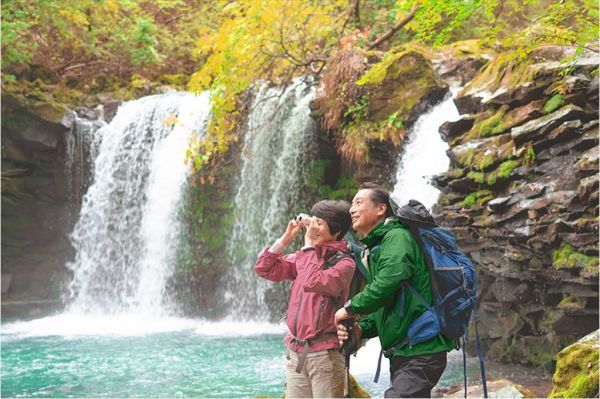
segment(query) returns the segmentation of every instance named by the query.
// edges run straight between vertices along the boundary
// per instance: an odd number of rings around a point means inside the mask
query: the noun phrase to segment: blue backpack
[[[468,324],[472,314],[475,310],[476,346],[480,363],[484,397],[487,398],[487,387],[483,357],[481,353],[476,306],[477,276],[475,268],[469,257],[458,248],[454,234],[450,231],[438,226],[424,205],[415,200],[411,200],[401,208],[390,199],[392,209],[397,218],[408,226],[413,236],[422,250],[431,278],[434,303],[429,304],[407,280],[403,284],[402,289],[408,289],[429,309],[409,326],[406,338],[384,352],[390,355],[401,346],[412,345],[428,341],[439,335],[455,340],[457,350],[461,345],[463,350],[464,392],[466,398],[467,392],[466,365],[466,354],[465,345],[468,340]],[[377,380],[380,369],[378,365]]]

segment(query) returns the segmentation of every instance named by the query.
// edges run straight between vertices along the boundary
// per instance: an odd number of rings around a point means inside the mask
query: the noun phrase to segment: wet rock
[[[551,130],[566,120],[571,120],[583,117],[585,114],[582,108],[575,105],[570,104],[550,114],[528,122],[521,126],[512,128],[510,133],[512,138],[517,144],[529,141]]]
[[[511,198],[510,196],[508,197],[498,197],[493,200],[489,201],[487,204],[488,208],[493,212],[500,212],[506,209],[508,203]]]
[[[514,336],[523,327],[524,323],[518,313],[501,307],[491,310],[488,303],[482,303],[483,307],[483,311],[480,315],[481,319],[481,328],[482,334],[490,338],[500,338],[508,336]]]
[[[510,90],[502,91],[488,99],[485,103],[492,106],[497,107],[504,105],[508,105],[512,108],[532,102],[543,97],[546,89],[551,83],[551,81],[547,80],[545,81],[529,82],[516,86]]]
[[[578,194],[582,202],[590,204],[597,203],[599,198],[598,196],[599,182],[599,178],[597,174],[596,175],[590,176],[581,180],[578,187]]]
[[[598,172],[599,167],[600,148],[597,146],[583,153],[580,160],[575,163],[575,169],[581,172]]]
[[[473,115],[467,115],[462,118],[456,121],[451,121],[445,122],[440,126],[439,131],[444,141],[449,142],[454,138],[459,136],[463,134],[472,128],[475,118]]]

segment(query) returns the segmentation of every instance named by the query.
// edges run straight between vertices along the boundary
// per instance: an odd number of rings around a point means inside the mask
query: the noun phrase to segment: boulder
[[[487,384],[488,398],[535,398],[536,396],[532,391],[522,386],[504,378],[497,378],[486,382]],[[473,398],[484,398],[483,385],[473,385],[467,387],[467,393],[466,397]],[[443,398],[465,398],[464,388],[451,392],[442,393]]]
[[[599,396],[599,338],[600,340],[599,330],[596,330],[558,353],[557,358],[556,370],[553,377],[553,389],[548,398],[590,398]]]
[[[390,115],[395,114],[403,120],[405,126],[413,121],[431,105],[442,100],[448,91],[448,87],[437,75],[430,61],[420,52],[413,49],[401,47],[392,51],[392,55],[374,66],[360,78],[357,84],[363,87],[368,97],[368,110],[370,119],[377,121],[386,121]]]

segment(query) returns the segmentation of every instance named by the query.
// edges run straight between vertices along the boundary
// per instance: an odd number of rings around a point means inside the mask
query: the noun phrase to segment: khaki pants
[[[337,351],[331,351],[315,354],[309,354],[300,373],[295,370],[298,363],[299,354],[295,352],[288,350],[288,358],[286,362],[287,378],[286,398],[339,398],[343,397],[345,368],[343,356]]]

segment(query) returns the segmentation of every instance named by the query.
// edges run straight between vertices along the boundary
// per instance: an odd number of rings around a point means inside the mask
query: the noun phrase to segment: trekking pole
[[[356,346],[356,338],[354,332],[354,325],[355,321],[352,317],[341,321],[341,323],[345,326],[347,330],[349,335],[347,340],[343,343],[340,349],[344,357],[345,363],[344,391],[344,398],[350,398],[349,386],[350,382],[350,375],[349,371],[350,367],[350,357],[353,351]]]

